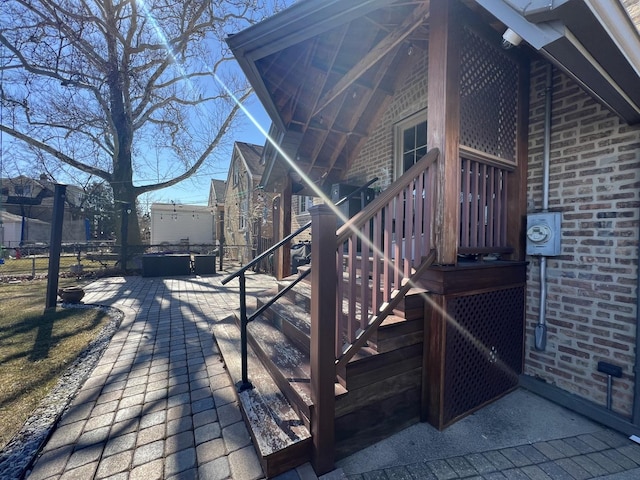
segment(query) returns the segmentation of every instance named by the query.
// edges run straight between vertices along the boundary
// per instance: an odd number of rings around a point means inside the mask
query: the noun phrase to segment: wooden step
[[[312,442],[310,433],[304,421],[283,394],[249,345],[248,352],[248,376],[254,388],[237,393],[239,405],[255,446],[264,471],[267,477],[272,477],[310,461],[311,448]],[[213,324],[212,330],[230,375],[234,383],[241,383],[240,333],[234,316],[230,316]]]
[[[424,317],[424,311],[426,299],[426,295],[428,294],[428,290],[415,287],[410,289],[394,310],[394,314],[408,320],[422,320]]]
[[[281,331],[266,318],[258,317],[247,326],[249,342],[258,358],[269,372],[275,382],[308,427],[310,421],[313,404],[311,397],[309,354],[299,348]]]
[[[309,310],[304,308],[304,304],[293,303],[290,297],[285,296],[272,305],[263,314],[270,322],[293,342],[296,347],[302,351],[308,356],[310,344],[310,323]],[[257,298],[257,305],[259,307],[266,303],[271,297],[262,296]]]
[[[408,320],[396,315],[388,315],[374,333],[371,336],[368,341],[368,345],[378,353],[385,353],[411,345],[418,344],[423,342],[423,319],[413,320]]]
[[[384,353],[377,353],[366,355],[367,350],[371,351],[374,350],[365,348],[349,362],[337,372],[338,378],[343,387],[349,391],[395,376],[412,369],[421,368],[422,364],[422,352],[423,348],[422,343],[417,343],[400,348]]]
[[[415,288],[409,291],[409,295],[403,299],[394,311],[394,315],[388,316],[370,338],[369,346],[379,353],[383,353],[406,346],[423,342],[424,290]],[[263,314],[294,343],[297,347],[308,354],[310,338],[310,286],[298,284]],[[257,297],[258,305],[263,305],[272,296]]]
[[[306,278],[294,286],[291,290],[286,293],[284,298],[288,298],[291,302],[296,304],[307,311],[310,311],[311,305],[311,284],[307,281],[311,278],[308,275]],[[278,288],[281,290],[292,283],[293,277],[287,277],[289,278],[279,281],[278,282]]]

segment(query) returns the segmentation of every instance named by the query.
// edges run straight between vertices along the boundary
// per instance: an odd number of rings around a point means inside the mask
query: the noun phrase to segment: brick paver
[[[77,394],[43,449],[30,474],[29,480],[107,478],[114,480],[198,478],[202,480],[257,480],[263,477],[261,466],[236,401],[234,388],[222,362],[210,329],[212,322],[224,318],[237,307],[237,295],[219,292],[221,276],[164,279],[135,277],[102,279],[86,287],[85,302],[115,306],[125,313],[124,319],[91,375]],[[595,433],[443,458],[347,476],[351,480],[457,479],[562,480],[586,479],[638,470],[640,479],[640,445],[633,444],[623,435],[604,429]],[[318,478],[307,464],[279,476],[277,480],[312,480]],[[263,276],[263,281],[248,282],[249,289],[260,290],[270,287]],[[337,480],[345,478],[339,469],[324,476],[325,480]]]

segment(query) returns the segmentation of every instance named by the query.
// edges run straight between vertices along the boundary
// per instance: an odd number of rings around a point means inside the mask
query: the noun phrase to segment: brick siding
[[[225,243],[225,254],[230,258],[239,261],[244,264],[253,259],[254,255],[253,247],[255,243],[253,236],[253,224],[261,219],[266,207],[266,221],[262,226],[262,238],[271,238],[273,234],[272,207],[274,195],[258,189],[259,178],[254,177],[250,191],[247,184],[248,174],[235,149],[230,163],[229,172],[233,171],[234,162],[239,162],[239,173],[240,181],[235,186],[231,172],[226,182],[224,227]],[[240,210],[243,197],[249,195],[248,211],[250,215],[246,219],[246,229],[240,229]]]
[[[360,154],[354,162],[346,176],[345,183],[360,185],[375,177],[380,178],[372,187],[383,190],[393,181],[394,175],[393,147],[394,143],[393,132],[394,124],[426,108],[427,104],[427,67],[428,59],[427,52],[417,49],[414,54],[415,64],[411,72],[403,84],[398,90],[384,115],[369,137]]]
[[[633,399],[636,323],[636,296],[638,253],[638,216],[640,184],[640,127],[629,127],[615,115],[588,95],[569,77],[555,69],[553,93],[549,210],[563,212],[562,231],[562,255],[547,260],[548,297],[547,306],[548,340],[546,351],[535,351],[533,344],[534,327],[538,323],[540,282],[538,257],[529,257],[526,321],[525,373],[542,379],[561,388],[602,405],[606,404],[606,378],[596,370],[599,360],[622,366],[623,378],[614,380],[613,410],[630,416]],[[542,207],[543,146],[545,66],[540,62],[532,65],[529,132],[528,211],[537,213]]]

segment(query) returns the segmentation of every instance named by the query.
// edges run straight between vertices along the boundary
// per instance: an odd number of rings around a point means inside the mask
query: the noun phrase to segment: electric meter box
[[[526,242],[526,255],[557,256],[561,254],[561,230],[562,212],[544,212],[542,213],[529,214],[527,217]]]

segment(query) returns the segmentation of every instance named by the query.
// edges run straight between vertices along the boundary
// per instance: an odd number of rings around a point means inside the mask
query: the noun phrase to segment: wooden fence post
[[[335,348],[336,326],[336,285],[337,281],[336,260],[336,216],[327,205],[318,205],[310,208],[312,222],[311,273],[311,338],[310,353],[311,393],[314,404],[311,417],[311,427],[313,440],[312,463],[317,475],[321,475],[334,469],[335,431]]]

